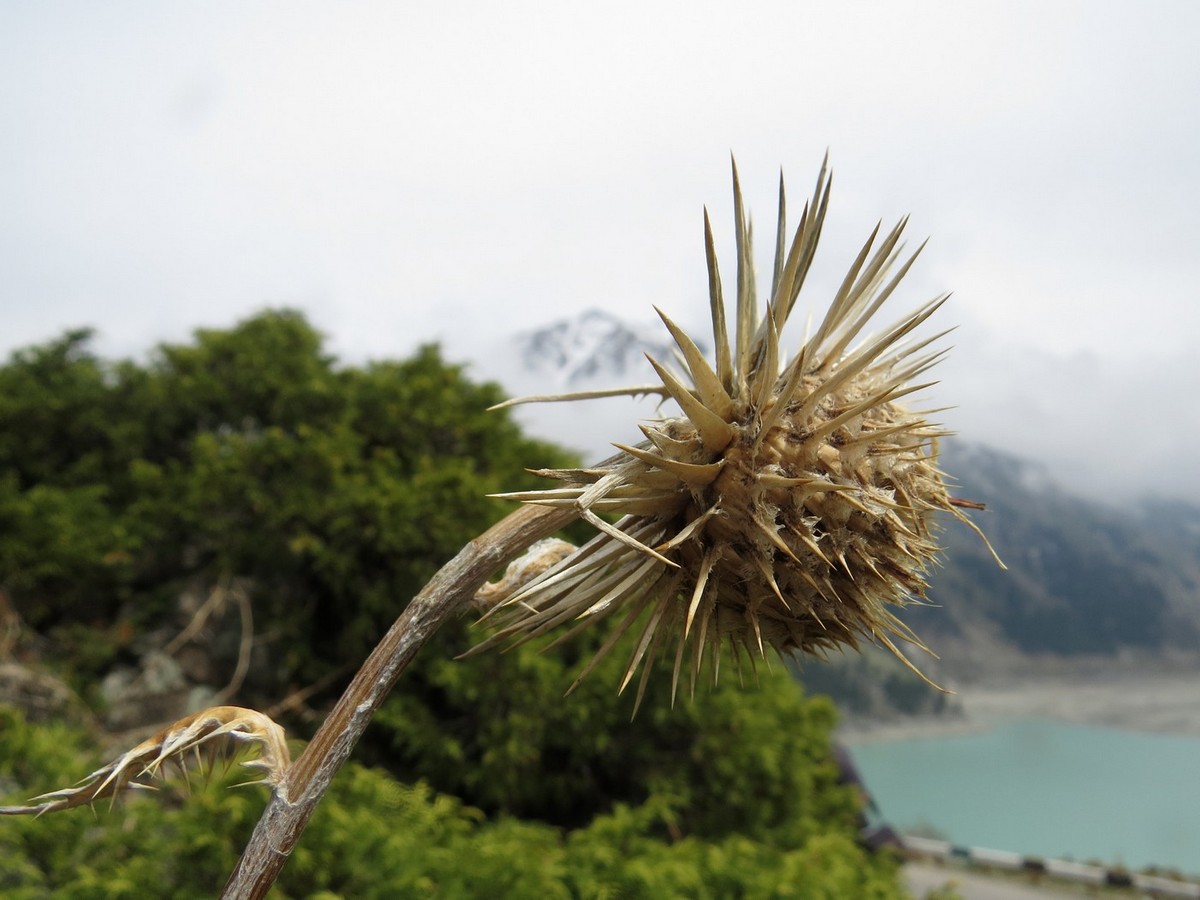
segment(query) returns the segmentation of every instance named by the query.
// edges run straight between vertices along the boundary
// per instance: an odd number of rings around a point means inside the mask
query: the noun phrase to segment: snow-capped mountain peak
[[[670,359],[673,346],[648,330],[637,329],[610,313],[597,309],[591,309],[574,318],[557,321],[545,327],[519,334],[514,337],[522,367],[528,372],[553,377],[558,385],[573,389],[603,381],[610,387],[653,377],[643,355],[648,353],[660,360]]]

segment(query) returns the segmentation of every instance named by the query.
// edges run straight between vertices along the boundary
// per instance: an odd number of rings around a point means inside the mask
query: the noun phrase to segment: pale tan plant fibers
[[[751,238],[735,166],[734,191],[738,264],[735,321],[729,329],[708,214],[705,229],[715,363],[665,314],[658,312],[678,347],[682,374],[649,357],[661,384],[600,393],[605,395],[657,393],[676,402],[683,413],[642,427],[647,440],[636,446],[615,445],[622,452],[594,468],[540,471],[563,486],[500,496],[542,506],[572,509],[598,529],[597,536],[512,594],[489,613],[500,628],[479,649],[508,641],[520,643],[570,623],[567,634],[614,614],[620,621],[572,688],[636,625],[638,636],[620,687],[623,691],[640,665],[639,704],[655,657],[673,658],[672,695],[685,662],[693,690],[707,654],[716,678],[722,643],[751,655],[820,651],[866,639],[885,645],[920,675],[892,638],[926,649],[891,610],[925,596],[925,571],[938,555],[936,513],[946,513],[970,525],[937,466],[937,438],[947,433],[897,401],[931,385],[916,382],[946,352],[928,349],[947,332],[918,340],[912,335],[947,299],[936,297],[872,337],[864,331],[921,251],[903,257],[903,220],[877,243],[878,225],[851,266],[822,321],[787,362],[779,339],[812,262],[827,209],[830,180],[824,167],[789,245],[781,180],[771,294],[761,315],[756,294]],[[524,398],[509,403],[579,399],[588,395]],[[598,515],[603,512],[620,517],[615,525]]]
[[[104,799],[112,800],[128,789],[156,789],[144,780],[158,777],[169,764],[186,774],[189,766],[212,766],[219,757],[228,760],[249,747],[257,748],[258,756],[241,762],[241,766],[262,772],[261,777],[243,784],[265,784],[274,788],[282,782],[291,761],[283,729],[268,717],[254,710],[230,706],[217,706],[188,716],[170,725],[86,777],[73,787],[40,795],[28,805],[0,807],[0,815],[40,814],[91,804]]]
[[[477,591],[472,604],[482,610],[487,610],[511,597],[533,580],[577,550],[574,544],[555,538],[546,538],[535,543],[520,557],[510,563],[499,580],[487,583]]]

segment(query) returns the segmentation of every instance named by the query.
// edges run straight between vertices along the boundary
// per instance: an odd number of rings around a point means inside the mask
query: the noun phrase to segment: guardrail
[[[1200,899],[1200,883],[1182,881],[1071,861],[1024,856],[1006,851],[952,845],[948,842],[902,834],[900,838],[905,853],[912,857],[948,861],[960,861],[968,865],[1021,872],[1085,885],[1132,888],[1150,897]]]

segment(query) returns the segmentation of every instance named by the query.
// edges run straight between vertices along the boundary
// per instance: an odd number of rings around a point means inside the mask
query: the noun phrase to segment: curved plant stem
[[[405,609],[364,664],[300,757],[295,761],[261,817],[242,856],[226,884],[222,897],[240,900],[264,898],[278,876],[328,786],[349,755],[377,709],[403,671],[426,641],[452,616],[460,611],[489,576],[530,544],[557,531],[577,516],[577,510],[523,505],[470,543],[439,571]]]

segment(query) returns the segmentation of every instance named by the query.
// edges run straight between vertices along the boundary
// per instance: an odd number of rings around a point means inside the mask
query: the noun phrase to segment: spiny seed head
[[[789,244],[785,232],[785,199],[781,180],[774,273],[769,301],[759,315],[749,232],[735,166],[734,191],[738,264],[735,323],[730,334],[708,216],[705,229],[715,361],[711,365],[691,338],[659,311],[678,348],[682,374],[650,357],[661,384],[625,389],[628,394],[655,392],[676,402],[683,414],[643,425],[646,440],[589,469],[540,471],[563,482],[558,488],[500,496],[536,504],[574,508],[599,531],[590,542],[554,563],[490,611],[500,629],[483,647],[511,639],[518,643],[575,621],[564,637],[598,619],[616,614],[619,623],[572,687],[636,624],[638,637],[620,689],[642,665],[638,703],[655,657],[673,657],[673,697],[686,659],[693,691],[708,650],[716,677],[722,643],[748,651],[752,660],[771,647],[780,653],[819,652],[867,639],[885,645],[917,672],[891,639],[897,636],[922,646],[890,609],[925,597],[925,571],[938,555],[936,514],[943,512],[970,524],[949,494],[937,462],[937,438],[946,433],[898,401],[929,384],[914,384],[943,354],[928,347],[946,333],[917,341],[911,334],[946,300],[939,296],[871,338],[864,330],[921,250],[901,261],[903,220],[879,241],[878,226],[855,259],[822,321],[791,359],[781,364],[780,336],[812,262],[828,204],[830,180],[825,166]],[[598,514],[618,515],[615,526]],[[567,395],[530,400],[575,399]]]

